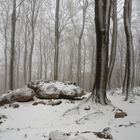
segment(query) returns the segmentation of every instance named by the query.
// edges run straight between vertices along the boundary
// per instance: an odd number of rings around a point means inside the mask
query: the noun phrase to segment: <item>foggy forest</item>
[[[0,93],[0,140],[42,140],[46,139],[51,140],[93,140],[104,139],[125,140],[140,139],[140,82],[140,0],[0,0]]]

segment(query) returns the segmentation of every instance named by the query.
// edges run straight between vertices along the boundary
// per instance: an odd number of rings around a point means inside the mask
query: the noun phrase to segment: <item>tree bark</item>
[[[27,25],[27,21],[26,21],[26,24],[25,24],[25,31],[24,31],[24,43],[25,43],[25,48],[24,48],[23,77],[24,77],[24,84],[27,84],[27,31],[29,30],[27,28],[28,25]],[[27,19],[26,19],[27,20]]]
[[[21,50],[20,46],[21,48],[20,44],[20,40],[19,39],[19,43],[18,48],[19,46],[18,50],[18,54],[17,67],[17,81],[16,79],[17,83],[17,89],[19,86],[19,74],[20,70],[19,72],[20,64],[20,58]]]
[[[30,82],[32,78],[32,58],[33,54],[34,42],[35,35],[34,30],[34,22],[32,21],[31,24],[31,30],[32,34],[31,45],[29,57],[29,78],[28,76],[29,80]],[[33,16],[32,14],[32,19],[33,21]]]
[[[101,0],[95,0],[95,17],[96,35],[96,75],[95,82],[93,86],[93,89],[92,94],[95,100],[95,102],[99,103],[103,105],[109,104],[109,102],[106,96],[107,81],[108,65],[108,57],[109,41],[109,37],[110,19],[110,14],[111,4],[111,0],[105,0],[107,1]]]
[[[94,78],[94,67],[95,53],[95,47],[93,46],[92,50],[91,53],[92,51],[91,58],[91,63],[90,68],[89,81],[90,79],[89,84],[89,89],[91,92]]]
[[[111,48],[110,59],[108,71],[108,78],[107,82],[108,80],[108,86],[110,90],[111,84],[110,86],[111,82],[110,84],[111,80],[111,78],[115,62],[116,54],[117,40],[117,26],[118,28],[117,19],[117,0],[113,0],[112,3],[113,15],[112,16],[113,24],[113,28],[112,41]]]
[[[44,72],[44,79],[47,80],[47,72],[48,60],[46,54],[46,48],[47,50],[45,43],[44,44],[43,48],[44,50],[44,54],[43,52],[44,56],[44,67],[45,65],[44,69],[45,67]],[[47,54],[48,54],[48,53],[47,52]]]
[[[55,48],[54,63],[54,80],[58,80],[58,65],[59,59],[58,61],[59,57],[59,40],[60,36],[59,31],[59,10],[60,0],[56,0],[56,4],[55,19]]]
[[[39,46],[40,44],[40,74],[39,78],[41,81],[42,77],[42,66],[43,68],[42,61],[42,30],[41,28],[40,35],[40,41]]]
[[[7,33],[6,32],[8,31],[5,31],[5,47],[4,51],[5,57],[5,83],[4,92],[6,92],[7,88]]]
[[[70,43],[70,49],[69,62],[70,62],[69,67],[69,76],[68,77],[70,78],[68,78],[71,82],[73,78],[73,63],[74,51],[74,47],[72,43]],[[71,42],[72,42],[72,41],[71,40]]]
[[[4,92],[6,92],[7,89],[7,68],[9,67],[7,66],[7,47],[8,47],[8,37],[7,37],[7,30],[8,30],[8,16],[9,16],[9,6],[8,6],[8,9],[6,13],[6,19],[5,20],[3,19],[3,22],[4,22],[4,38],[5,38],[5,48],[4,48],[4,55],[5,55],[5,87],[4,87]],[[4,17],[3,18],[4,18]]]
[[[32,11],[31,16],[31,34],[32,32],[31,41],[31,46],[29,56],[29,72],[28,77],[30,82],[32,79],[32,59],[34,47],[35,35],[35,27],[38,14],[39,8],[40,5],[38,4],[37,6],[37,1],[39,0],[32,0],[31,3],[31,7]]]
[[[86,67],[86,61],[87,53],[87,49],[86,44],[84,39],[84,58],[83,62],[84,60],[83,65],[83,79],[82,86],[84,90],[85,86],[85,77],[86,69],[85,71]]]
[[[81,42],[84,31],[85,25],[86,12],[88,5],[88,1],[86,0],[83,2],[83,13],[82,26],[80,34],[78,38],[78,53],[77,68],[77,84],[80,85],[81,85]]]
[[[15,38],[16,24],[16,0],[13,0],[13,9],[11,17],[12,26],[11,33],[11,45],[10,58],[10,62],[9,75],[10,73],[9,78],[9,89],[12,90],[14,89],[14,78],[15,80],[14,75],[14,65],[15,51]]]
[[[126,67],[125,74],[126,72],[126,78],[123,80],[127,80],[123,82],[126,82],[126,86],[123,88],[125,88],[124,91],[126,93],[126,97],[125,100],[128,100],[128,95],[133,92],[134,80],[134,53],[133,40],[131,28],[131,21],[132,5],[132,0],[125,0],[124,5],[124,24],[125,30],[126,40],[127,46]]]

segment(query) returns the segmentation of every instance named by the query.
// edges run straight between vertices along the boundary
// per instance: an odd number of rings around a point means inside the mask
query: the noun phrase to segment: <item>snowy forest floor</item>
[[[57,130],[61,132],[70,133],[69,139],[74,140],[77,136],[74,135],[79,131],[79,133],[84,131],[97,132],[101,131],[105,128],[108,127],[111,129],[110,132],[113,137],[113,140],[134,140],[132,139],[139,140],[140,138],[140,96],[135,95],[135,96],[130,98],[128,101],[124,101],[125,96],[121,94],[120,90],[115,90],[107,94],[113,105],[121,109],[126,112],[128,116],[121,118],[114,118],[115,112],[113,111],[113,107],[107,106],[103,106],[96,104],[91,104],[87,103],[82,106],[79,111],[75,110],[71,111],[64,115],[66,111],[78,105],[82,101],[78,101],[60,100],[63,102],[59,105],[54,106],[39,104],[35,106],[31,105],[36,101],[25,103],[17,103],[20,105],[19,108],[13,108],[6,105],[0,108],[0,115],[6,115],[8,118],[1,118],[0,131],[0,140],[48,140],[50,132]],[[85,140],[98,140],[101,138],[97,138],[97,136],[92,133],[84,133],[79,135],[81,136],[81,140],[85,138]],[[54,140],[61,140],[58,137]],[[90,109],[87,108],[90,104]]]

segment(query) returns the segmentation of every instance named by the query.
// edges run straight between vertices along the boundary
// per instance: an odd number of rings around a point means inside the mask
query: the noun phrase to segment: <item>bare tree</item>
[[[23,72],[24,84],[26,84],[27,80],[27,50],[28,52],[27,48],[28,44],[27,40],[28,30],[28,24],[27,15],[25,18],[25,23],[24,36],[24,44],[25,42],[24,51],[24,55],[23,68]]]
[[[125,31],[127,46],[126,61],[125,75],[124,82],[124,93],[126,93],[126,97],[125,100],[128,100],[128,95],[133,91],[134,81],[134,54],[133,41],[131,27],[131,21],[132,5],[132,0],[125,0],[124,5],[124,23]]]
[[[87,53],[87,49],[85,41],[85,39],[83,40],[84,44],[83,42],[84,46],[84,52],[83,65],[83,74],[82,78],[83,76],[82,81],[83,81],[82,84],[83,90],[85,87],[85,79],[86,67],[86,63]]]
[[[67,78],[71,81],[72,81],[73,75],[73,65],[74,51],[74,44],[73,46],[74,42],[73,44],[71,39],[70,45],[70,49],[69,60],[70,64],[69,62],[69,76],[68,77],[70,78]]]
[[[82,3],[81,7],[82,7],[83,16],[82,19],[83,17],[82,22],[82,26],[81,31],[78,37],[78,54],[77,69],[77,84],[80,85],[81,85],[81,42],[84,31],[85,25],[86,12],[88,5],[88,1],[87,0],[83,0]]]
[[[40,54],[40,70],[39,79],[42,79],[42,73],[43,67],[42,69],[43,65],[43,64],[42,60],[43,62],[42,58],[43,60],[42,53],[42,24],[41,26],[40,29],[41,27],[40,32],[40,38],[39,42]]]
[[[23,38],[24,42],[24,55],[23,58],[24,56],[23,60],[24,58],[23,63],[23,78],[24,84],[27,84],[27,62],[28,50],[28,46],[29,38],[31,31],[29,29],[29,23],[30,21],[28,17],[29,8],[26,4],[26,2],[24,2],[23,5],[24,15],[23,13],[24,17],[24,20],[23,18],[24,21],[23,20],[24,23],[24,38],[23,36],[24,40]]]
[[[108,65],[108,55],[109,41],[109,37],[110,19],[110,14],[111,4],[111,0],[105,0],[107,1],[101,0],[95,0],[95,17],[96,35],[96,75],[95,82],[93,88],[92,95],[93,95],[96,102],[101,104],[104,105],[109,104],[109,102],[106,96],[107,81]]]
[[[11,33],[11,46],[10,57],[10,61],[9,76],[9,86],[10,90],[13,90],[14,88],[14,81],[15,83],[14,78],[14,64],[15,50],[15,38],[16,24],[16,0],[13,0],[13,9],[11,17],[12,28]]]
[[[59,32],[59,10],[60,0],[56,0],[56,4],[55,19],[55,48],[54,63],[54,80],[58,80],[58,66],[59,52],[59,41],[60,37]]]
[[[111,47],[110,58],[109,66],[108,71],[108,81],[107,79],[108,83],[108,87],[110,88],[110,83],[111,77],[113,70],[115,62],[116,53],[117,41],[117,25],[118,27],[117,22],[117,0],[113,0],[112,3],[112,7],[113,15],[112,13],[113,26],[112,41]]]
[[[45,80],[47,80],[47,71],[48,61],[46,53],[47,53],[47,48],[45,47],[47,47],[45,43],[45,40],[44,42],[43,49],[44,53],[43,51],[44,59],[44,67],[45,65],[44,74]]]
[[[7,65],[8,61],[7,63],[8,59],[7,61],[7,55],[8,41],[8,29],[9,15],[10,6],[9,5],[9,0],[6,0],[4,4],[2,2],[1,5],[3,10],[1,14],[3,25],[4,36],[3,34],[5,41],[5,46],[4,50],[5,60],[5,80],[4,84],[5,82],[4,86],[5,84],[4,91],[5,93],[7,89],[7,78],[8,64]]]
[[[32,63],[33,51],[34,47],[35,35],[35,28],[37,20],[37,18],[39,10],[40,5],[40,1],[36,0],[30,0],[31,8],[31,18],[30,22],[31,28],[31,35],[32,33],[31,38],[31,45],[29,55],[29,75],[28,76],[30,82],[32,78]]]

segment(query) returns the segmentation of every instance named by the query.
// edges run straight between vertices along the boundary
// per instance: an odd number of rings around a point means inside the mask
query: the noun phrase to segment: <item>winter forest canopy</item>
[[[105,1],[101,0],[36,0],[0,0],[0,75],[1,79],[0,86],[0,92],[1,94],[7,91],[23,87],[26,84],[31,81],[38,80],[49,80],[70,81],[74,81],[84,89],[91,92],[94,84],[96,90],[101,87],[101,90],[113,88],[119,88],[123,87],[123,92],[131,92],[134,86],[140,86],[140,31],[139,33],[140,25],[140,11],[139,13],[140,4],[140,0],[109,0]],[[105,8],[99,10],[102,4]]]

